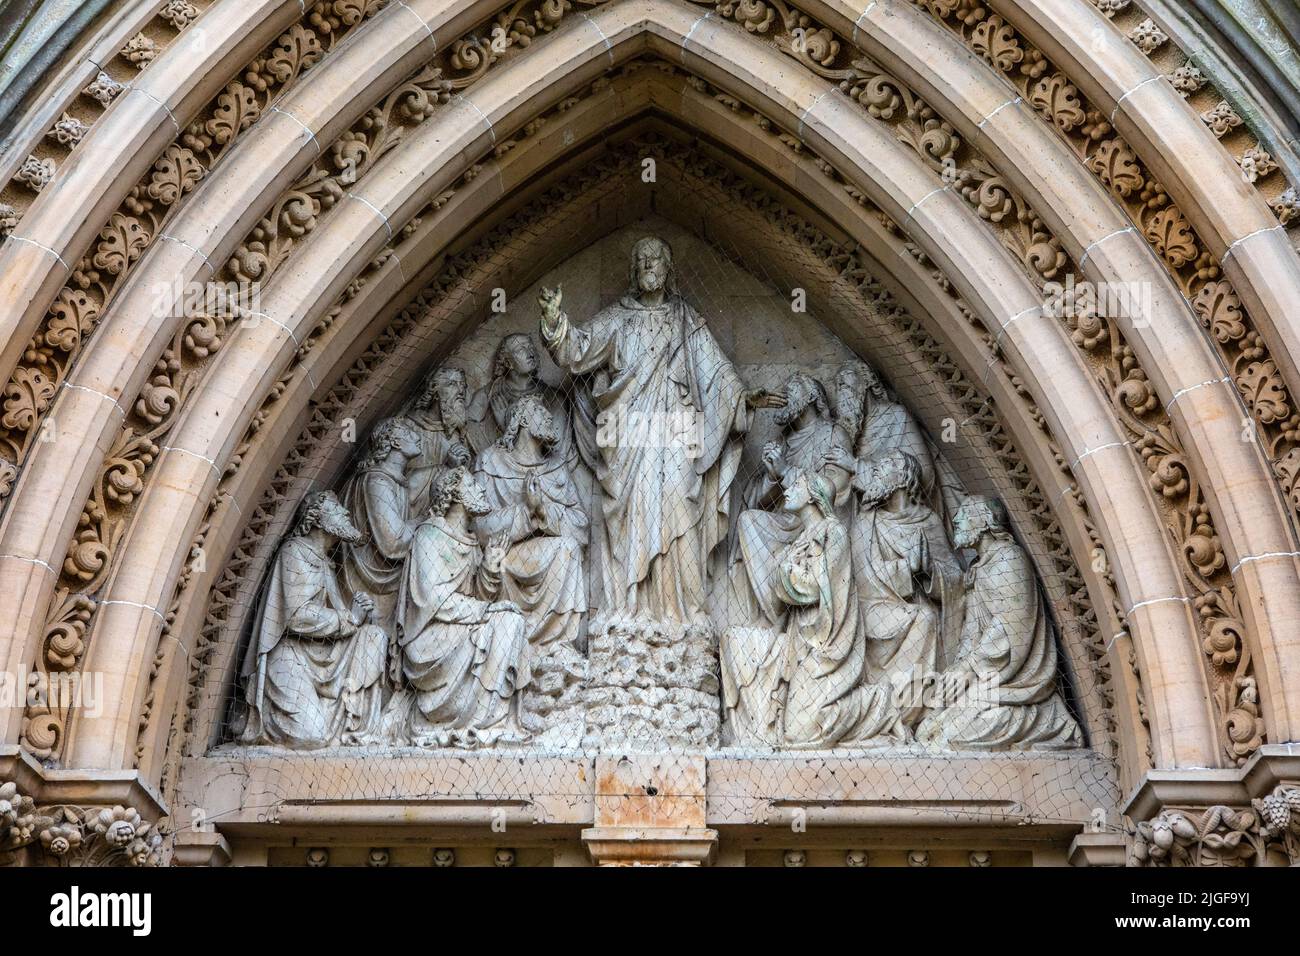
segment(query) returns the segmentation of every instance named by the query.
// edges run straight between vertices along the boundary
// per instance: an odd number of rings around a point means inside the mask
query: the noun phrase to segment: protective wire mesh
[[[1063,671],[1049,601],[1015,529],[1033,528],[1028,506],[994,450],[929,361],[899,329],[891,300],[811,267],[817,256],[787,231],[716,223],[702,240],[693,210],[717,200],[708,185],[679,180],[657,213],[595,237],[591,220],[567,222],[554,247],[578,250],[519,295],[493,295],[487,317],[454,306],[446,324],[469,331],[435,362],[416,340],[393,347],[422,368],[400,396],[376,396],[368,425],[336,466],[334,481],[307,494],[277,545],[244,622],[233,680],[223,688],[221,740],[184,784],[209,823],[236,817],[309,825],[312,805],[370,801],[435,806],[428,824],[780,824],[807,802],[891,804],[910,823],[1023,819],[1082,822],[1114,803],[1111,764],[1086,753]]]

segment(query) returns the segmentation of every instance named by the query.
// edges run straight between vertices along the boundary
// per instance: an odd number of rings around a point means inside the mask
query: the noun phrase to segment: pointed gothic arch
[[[1300,602],[1294,523],[1278,458],[1240,427],[1262,415],[1242,395],[1186,286],[1044,116],[946,26],[909,4],[806,3],[785,23],[783,3],[763,30],[685,0],[615,0],[560,15],[526,47],[491,56],[483,44],[453,45],[494,15],[496,4],[402,3],[347,25],[354,32],[289,80],[283,98],[239,119],[232,147],[200,178],[180,178],[166,222],[120,260],[122,274],[41,413],[80,440],[24,447],[0,523],[0,570],[19,610],[0,624],[0,644],[15,667],[72,640],[74,668],[105,675],[103,712],[65,722],[55,713],[10,713],[9,735],[72,766],[163,772],[170,721],[185,717],[191,657],[203,641],[203,601],[313,408],[416,293],[494,224],[544,197],[565,171],[595,159],[603,135],[646,122],[704,141],[712,155],[754,165],[765,185],[849,242],[987,401],[1021,453],[1092,602],[1113,704],[1084,703],[1094,740],[1108,720],[1117,726],[1126,783],[1137,784],[1145,771],[1236,765],[1233,746],[1294,737],[1300,646],[1288,627]],[[0,357],[14,369],[81,254],[167,144],[229,74],[296,19],[297,4],[247,5],[248,37],[195,58],[184,42],[168,49],[101,121],[0,250],[12,303]],[[1213,193],[1187,171],[1198,157],[1225,174],[1225,155],[1128,45],[1107,58],[1068,39],[1040,44],[1160,176],[1232,284],[1283,389],[1295,366],[1286,290],[1300,278],[1300,263],[1262,198],[1247,186]],[[175,356],[195,338],[187,320],[150,314],[159,285],[248,269],[251,242],[268,265],[256,322],[224,326],[200,344],[200,361]],[[1090,333],[1045,314],[1042,283],[1075,272],[1081,280],[1144,288],[1147,308],[1108,327],[1112,355],[1099,357],[1079,345]],[[944,178],[951,139],[964,140],[986,179]],[[260,221],[270,211],[300,232],[273,257]],[[348,132],[375,110],[402,135],[358,140]],[[1018,250],[1000,230],[1005,215],[1033,220],[1035,241]],[[324,206],[304,183],[332,162],[333,190]],[[416,68],[451,49],[455,71],[409,77]],[[212,541],[221,559],[195,572],[191,547]],[[848,67],[835,44],[856,47],[879,65]],[[1046,4],[1020,3],[1018,22],[1044,24]],[[126,161],[125,174],[107,174],[100,142]],[[1242,662],[1225,683],[1205,655]],[[499,281],[523,289],[537,270],[518,267]],[[141,419],[165,430],[123,447]],[[920,138],[896,120],[919,117]],[[1071,663],[1080,672],[1091,664],[1078,648]]]

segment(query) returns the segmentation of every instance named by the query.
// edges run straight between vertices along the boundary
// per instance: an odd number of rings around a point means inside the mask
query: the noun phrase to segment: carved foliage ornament
[[[974,4],[963,17],[950,5],[927,2],[923,5],[1015,84],[1113,194],[1171,272],[1233,372],[1233,382],[1252,413],[1254,434],[1263,444],[1293,508],[1300,503],[1295,481],[1300,470],[1300,417],[1293,409],[1288,390],[1240,300],[1185,216],[1143,166],[1138,156],[1074,85],[1017,30]],[[1193,590],[1207,650],[1206,664],[1225,757],[1238,766],[1264,741],[1256,688],[1247,651],[1241,639],[1244,630],[1221,545],[1212,524],[1202,490],[1149,381],[1116,323],[1092,302],[1057,296],[1053,309],[1071,328],[1074,342],[1102,364],[1105,382],[1128,434],[1148,467],[1151,485],[1165,504],[1168,526],[1183,559],[1186,578]],[[1149,21],[1133,29],[1133,42],[1153,49],[1168,40]],[[1035,64],[1037,79],[1024,71],[1023,63]],[[1216,115],[1214,122],[1231,123],[1231,117]],[[1065,267],[1061,274],[1073,277],[1074,268]],[[1231,653],[1222,653],[1231,641]]]
[[[37,805],[33,799],[20,791],[15,782],[0,782],[0,860],[11,863],[17,851],[27,847],[38,847],[49,860],[64,866],[156,866],[161,863],[163,836],[157,827],[145,821],[135,809],[128,807],[77,807],[69,805]]]

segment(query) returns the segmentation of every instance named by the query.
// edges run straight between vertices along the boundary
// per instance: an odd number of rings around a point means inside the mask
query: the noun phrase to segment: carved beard
[[[889,499],[901,486],[888,486],[883,482],[873,477],[866,487],[862,492],[861,504],[865,507],[877,507]]]
[[[466,403],[458,398],[452,402],[440,402],[441,417],[444,426],[450,431],[459,431],[466,426],[468,418]]]
[[[463,502],[464,507],[468,515],[473,518],[481,517],[489,513],[491,509],[486,499],[481,496],[477,495],[475,496],[466,498]]]
[[[638,271],[638,275],[637,280],[639,289],[645,293],[651,293],[659,291],[664,288],[665,280],[653,269],[643,269]]]
[[[850,381],[842,381],[837,384],[835,407],[838,417],[850,422],[855,421],[861,417],[866,403],[866,388],[857,379]]]
[[[784,407],[778,410],[775,416],[775,420],[778,426],[784,427],[796,421],[806,408],[813,404],[811,399],[805,399],[802,403],[797,406],[790,402]]]
[[[535,427],[530,429],[530,433],[534,439],[538,442],[544,452],[548,453],[559,443],[559,435],[554,429],[546,426]]]
[[[954,529],[953,536],[953,544],[956,549],[960,550],[976,548],[984,530],[983,528],[960,528]]]
[[[354,544],[360,541],[362,536],[360,531],[351,523],[347,516],[327,512],[320,515],[319,527],[330,535],[345,543]]]

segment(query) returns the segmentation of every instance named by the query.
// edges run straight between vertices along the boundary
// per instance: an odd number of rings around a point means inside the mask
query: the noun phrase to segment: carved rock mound
[[[547,747],[576,748],[582,745],[585,732],[585,681],[588,662],[570,646],[562,645],[552,653],[533,663],[533,681],[525,693],[524,705],[527,725],[536,729],[535,743]]]
[[[599,623],[590,634],[586,692],[588,741],[610,747],[661,750],[666,747],[709,748],[718,746],[720,731],[719,686],[716,633],[706,624],[617,620]]]

